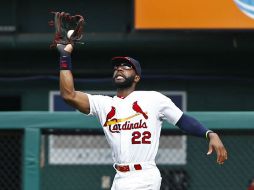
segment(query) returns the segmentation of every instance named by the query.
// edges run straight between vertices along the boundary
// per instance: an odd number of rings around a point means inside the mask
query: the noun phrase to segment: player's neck
[[[131,88],[117,89],[117,96],[121,98],[125,98],[126,97],[134,91],[136,89],[133,87],[129,87]]]

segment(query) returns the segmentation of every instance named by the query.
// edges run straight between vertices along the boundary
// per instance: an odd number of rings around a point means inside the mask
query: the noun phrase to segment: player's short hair
[[[139,61],[136,60],[130,57],[118,56],[117,57],[113,57],[111,60],[112,65],[114,66],[121,63],[128,63],[132,65],[137,74],[137,75],[141,76],[141,67]]]

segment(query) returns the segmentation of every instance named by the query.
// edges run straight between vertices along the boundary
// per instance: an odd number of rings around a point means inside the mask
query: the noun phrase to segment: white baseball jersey
[[[116,96],[112,97],[99,95],[88,95],[90,106],[90,115],[97,116],[104,130],[107,140],[111,146],[113,159],[115,163],[137,163],[150,161],[154,161],[158,150],[161,128],[163,120],[165,120],[174,125],[175,125],[182,115],[183,113],[171,100],[171,99],[158,92],[152,91],[134,91],[125,98],[121,98]]]

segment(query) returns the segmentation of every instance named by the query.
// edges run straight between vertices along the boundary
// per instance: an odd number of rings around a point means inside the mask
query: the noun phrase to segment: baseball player
[[[60,53],[60,87],[61,95],[65,101],[80,111],[86,114],[96,116],[100,122],[105,134],[107,140],[112,150],[112,155],[116,172],[111,190],[159,190],[161,183],[161,175],[155,163],[155,159],[158,149],[162,122],[165,120],[170,123],[177,126],[189,134],[209,139],[209,143],[208,156],[215,150],[217,154],[217,163],[222,165],[227,158],[227,152],[222,143],[218,135],[214,132],[206,128],[195,119],[182,112],[169,98],[156,91],[135,91],[135,87],[139,82],[142,76],[140,63],[135,59],[128,57],[115,57],[112,59],[113,75],[113,81],[116,88],[116,96],[112,97],[100,95],[93,95],[75,90],[73,80],[71,69],[71,53],[73,49],[73,45],[58,45],[58,49]]]

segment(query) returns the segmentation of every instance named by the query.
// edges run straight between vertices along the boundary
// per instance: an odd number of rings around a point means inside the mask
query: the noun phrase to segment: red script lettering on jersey
[[[122,130],[131,130],[136,129],[147,128],[147,126],[146,122],[141,119],[140,120],[140,121],[135,123],[129,122],[131,121],[126,121],[126,122],[122,124],[119,123],[112,125],[107,126],[109,127],[110,132],[114,133],[118,133]]]

